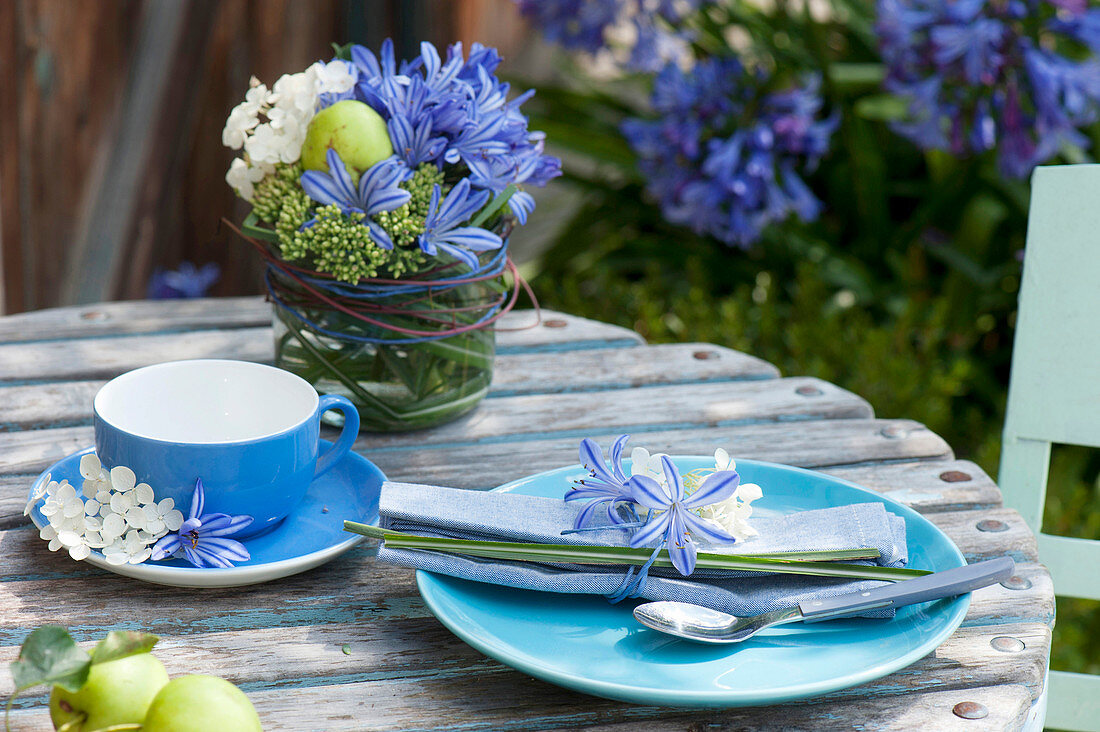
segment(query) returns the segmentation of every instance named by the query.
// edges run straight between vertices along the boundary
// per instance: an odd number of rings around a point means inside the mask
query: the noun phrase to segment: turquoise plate
[[[197,568],[179,559],[112,566],[98,550],[82,561],[114,573],[152,583],[182,587],[231,587],[262,583],[312,569],[346,552],[366,537],[348,535],[343,529],[344,519],[376,524],[380,489],[385,476],[372,462],[351,451],[328,471],[312,482],[302,502],[275,528],[263,534],[242,540],[251,555],[249,561],[237,563],[233,568]],[[30,496],[48,477],[58,481],[66,479],[80,491],[83,480],[79,472],[79,460],[85,454],[94,452],[93,446],[63,458],[42,473],[31,487]],[[37,505],[29,515],[38,529],[48,523]],[[321,439],[322,449],[332,443]],[[177,507],[186,514],[188,506]]]
[[[776,627],[738,645],[708,646],[677,639],[640,626],[630,614],[636,601],[612,605],[601,597],[544,593],[490,585],[419,571],[416,576],[421,595],[432,613],[457,636],[487,655],[542,680],[592,695],[640,704],[700,707],[725,707],[766,705],[811,697],[868,682],[905,667],[934,650],[959,626],[969,606],[969,595],[901,608],[893,619],[849,619]],[[965,560],[953,542],[936,527],[908,507],[851,483],[811,471],[749,460],[736,461],[743,482],[760,483],[765,496],[753,504],[754,515],[777,515],[862,502],[879,502],[905,520],[911,567],[939,571],[963,565]],[[580,465],[542,473],[506,484],[495,490],[550,497],[562,496],[572,480],[586,475]],[[680,472],[713,466],[713,458],[675,457]]]

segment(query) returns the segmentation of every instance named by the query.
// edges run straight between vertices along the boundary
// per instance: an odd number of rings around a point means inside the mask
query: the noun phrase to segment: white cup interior
[[[318,405],[318,395],[309,383],[294,374],[266,365],[231,360],[192,360],[164,363],[138,369],[119,376],[102,387],[95,397],[94,408],[101,419],[126,432],[146,438],[164,441],[208,444],[252,440],[281,433],[300,424],[314,415]]]

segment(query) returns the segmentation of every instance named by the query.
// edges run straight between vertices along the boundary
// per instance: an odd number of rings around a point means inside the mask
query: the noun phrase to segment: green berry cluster
[[[257,185],[254,206],[258,216],[275,227],[283,258],[289,261],[303,261],[315,270],[329,274],[345,282],[354,283],[364,278],[383,276],[395,279],[422,268],[429,258],[419,247],[418,238],[424,231],[433,189],[438,184],[446,195],[443,173],[433,165],[426,163],[419,166],[411,178],[400,186],[412,194],[408,202],[395,210],[376,214],[373,218],[390,236],[395,246],[393,250],[385,250],[371,239],[364,214],[344,214],[337,205],[319,206],[301,189],[299,182],[302,170],[300,165],[282,165]],[[303,224],[312,219],[312,224],[303,229]]]
[[[400,186],[411,193],[411,199],[399,208],[386,212],[381,212],[375,215],[375,220],[389,233],[397,248],[418,247],[417,239],[424,231],[424,226],[434,185],[443,185],[443,173],[430,163],[422,163],[411,178]]]
[[[255,185],[254,194],[252,202],[253,209],[259,218],[264,221],[272,224],[276,222],[280,215],[285,199],[297,193],[301,193],[299,181],[303,171],[301,164],[286,164],[280,163],[275,166],[275,171],[265,177]]]
[[[281,209],[275,222],[275,227],[283,254],[286,256],[286,248],[293,245],[294,239],[300,227],[309,219],[312,200],[301,188],[296,188],[283,197]]]
[[[290,242],[283,240],[282,253],[287,260],[308,260],[316,270],[327,273],[342,281],[354,284],[364,278],[376,277],[379,269],[389,258],[390,252],[381,248],[370,238],[369,229],[362,222],[366,215],[359,213],[345,214],[335,205],[318,206],[314,213],[314,222],[307,228],[294,232]]]

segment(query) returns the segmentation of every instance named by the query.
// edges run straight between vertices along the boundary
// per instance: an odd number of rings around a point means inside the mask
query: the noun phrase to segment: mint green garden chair
[[[1031,203],[999,477],[1006,505],[1018,510],[1037,535],[1040,561],[1050,569],[1056,595],[1100,600],[1100,541],[1044,534],[1041,529],[1052,443],[1100,447],[1100,165],[1038,167],[1033,175]],[[1049,672],[1046,725],[1058,729],[1100,731],[1100,676],[1053,671]]]

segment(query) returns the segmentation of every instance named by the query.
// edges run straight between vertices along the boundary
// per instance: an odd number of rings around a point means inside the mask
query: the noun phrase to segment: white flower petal
[[[145,504],[153,503],[155,499],[154,493],[151,487],[145,483],[141,483],[135,487],[135,496],[138,503]]]
[[[23,514],[24,516],[28,516],[37,504],[46,496],[45,489],[42,488],[32,495],[25,507]]]
[[[78,516],[83,517],[85,514],[85,507],[83,502],[78,498],[74,498],[73,500],[66,503],[62,509],[63,513],[66,518],[72,518]]]
[[[173,498],[169,497],[161,500],[157,505],[158,512],[161,516],[165,516],[175,507]]]
[[[39,534],[41,539],[50,541],[51,540],[55,540],[57,537],[56,529],[51,525],[48,524],[41,528]]]
[[[99,478],[98,477],[102,471],[102,464],[96,454],[92,453],[88,453],[81,457],[79,464],[79,472],[84,478],[91,479]]]
[[[134,489],[136,482],[136,477],[133,471],[129,468],[125,466],[117,466],[110,471],[111,482],[115,490],[124,493]]]
[[[133,506],[125,512],[123,517],[129,526],[133,529],[143,529],[146,524],[146,516],[143,510],[137,506]]]
[[[747,504],[762,497],[762,488],[758,485],[753,483],[740,484],[735,494],[739,499]]]
[[[115,493],[111,495],[110,504],[111,508],[115,513],[124,514],[134,505],[133,499],[129,493]]]
[[[49,541],[48,547],[49,551],[54,552],[58,551],[63,545],[57,539],[53,539]]]
[[[171,531],[177,531],[181,527],[184,520],[183,514],[178,510],[172,510],[164,515],[163,520],[166,527]]]
[[[90,531],[99,532],[102,528],[103,524],[100,518],[92,516],[86,516],[84,520],[84,526],[86,531]]]
[[[645,475],[647,471],[650,457],[649,452],[643,447],[638,446],[633,448],[631,452],[631,475]]]
[[[103,505],[93,498],[90,498],[84,502],[84,509],[87,516],[97,516],[99,513]]]
[[[102,505],[110,503],[111,496],[111,492],[107,490],[99,490],[94,497],[94,501],[95,500]]]
[[[69,547],[77,545],[81,543],[82,537],[79,533],[66,530],[58,531],[58,539],[64,546]]]
[[[116,538],[121,536],[126,531],[127,527],[123,517],[115,513],[113,513],[104,517],[102,532],[105,538],[107,537]]]
[[[105,553],[105,558],[108,564],[114,565],[116,566],[126,564],[129,559],[129,555],[123,551],[116,551],[118,552]]]
[[[130,554],[128,560],[130,564],[139,564],[145,562],[151,555],[151,548],[145,548],[135,554]]]
[[[76,490],[68,481],[61,483],[54,495],[60,502],[65,503],[78,498]]]
[[[158,517],[156,517],[147,521],[145,527],[145,531],[149,533],[151,538],[154,535],[159,534],[166,531],[166,526],[163,520]]]

